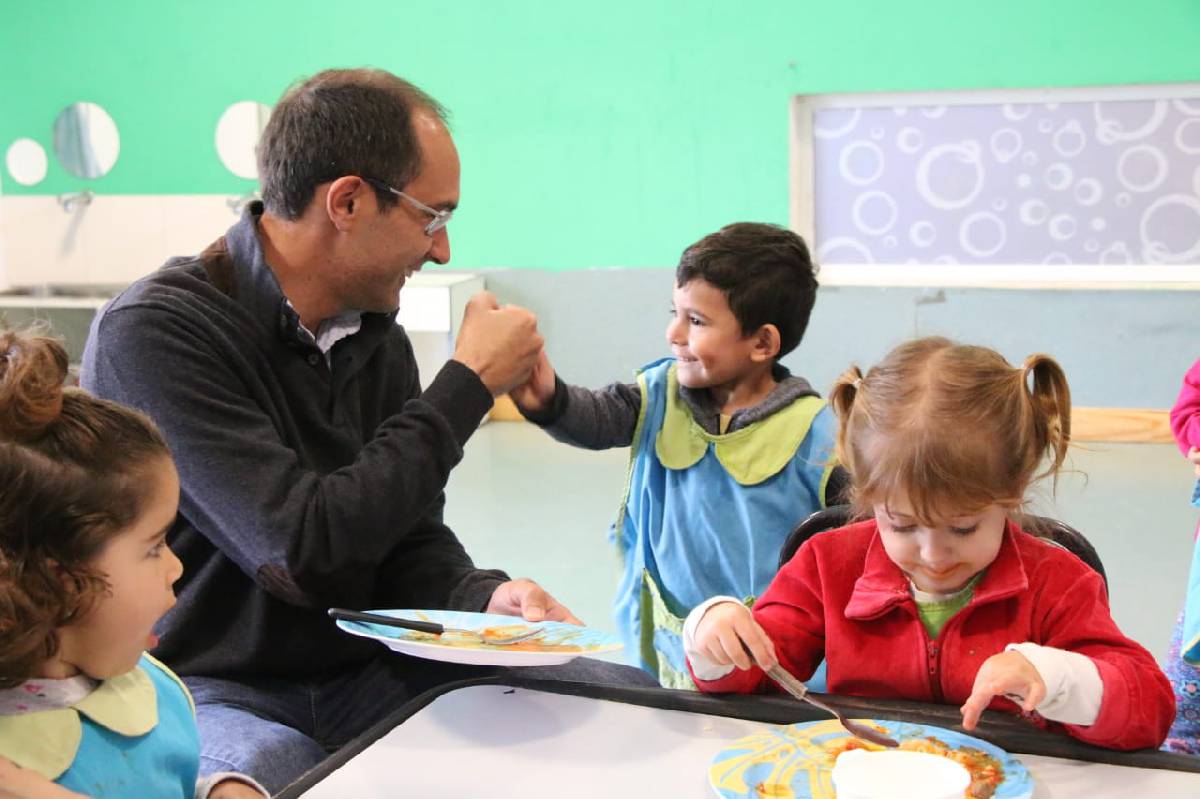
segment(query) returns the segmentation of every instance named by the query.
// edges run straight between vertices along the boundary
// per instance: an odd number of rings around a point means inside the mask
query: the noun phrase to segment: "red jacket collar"
[[[872,521],[870,525],[874,531],[866,553],[863,572],[856,582],[845,611],[846,617],[854,619],[869,619],[881,615],[895,606],[912,601],[908,579],[896,564],[890,560],[882,543],[876,523]],[[1017,543],[1017,536],[1024,535],[1011,520],[1007,522],[1003,540],[997,556],[976,588],[968,607],[1009,598],[1027,590],[1029,583]]]

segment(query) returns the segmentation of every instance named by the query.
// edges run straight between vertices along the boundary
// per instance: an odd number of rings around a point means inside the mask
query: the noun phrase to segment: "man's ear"
[[[773,361],[780,352],[781,340],[778,328],[772,324],[765,324],[752,334],[753,346],[751,353],[751,359],[758,362]]]
[[[343,176],[330,183],[326,191],[325,200],[325,210],[331,222],[337,230],[342,231],[349,229],[363,212],[364,195],[371,192],[370,186],[358,176]]]

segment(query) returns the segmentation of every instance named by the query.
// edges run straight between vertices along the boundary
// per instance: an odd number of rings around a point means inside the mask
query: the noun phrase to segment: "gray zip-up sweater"
[[[253,204],[242,219],[198,257],[174,259],[121,294],[97,314],[84,352],[82,383],[90,392],[146,411],[163,430],[182,478],[180,518],[168,541],[184,563],[177,604],[161,624],[161,644],[154,652],[181,675],[305,677],[354,667],[378,655],[379,643],[341,633],[324,613],[329,606],[483,609],[496,586],[508,577],[501,572],[477,570],[456,537],[442,522],[445,484],[468,439],[493,401],[474,371],[451,360],[422,393],[410,342],[391,314],[364,314],[361,330],[335,344],[328,363],[300,325],[265,260],[255,231],[262,204]]]

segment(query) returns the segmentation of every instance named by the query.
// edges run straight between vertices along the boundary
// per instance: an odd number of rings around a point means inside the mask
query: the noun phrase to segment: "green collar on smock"
[[[765,418],[730,433],[719,435],[710,434],[695,421],[689,408],[680,396],[675,364],[669,368],[665,411],[662,427],[656,439],[655,451],[660,463],[668,469],[681,470],[689,468],[701,460],[711,443],[718,460],[729,475],[741,485],[756,485],[775,475],[791,461],[807,434],[814,418],[825,405],[822,399],[811,396],[803,397]]]
[[[136,737],[150,732],[158,723],[157,692],[147,672],[140,665],[126,673],[101,682],[94,691],[71,706],[11,716],[0,716],[0,754],[22,767],[35,771],[52,780],[61,776],[75,760],[82,737],[81,713],[95,723],[123,736]],[[163,666],[164,671],[179,682],[177,677]]]

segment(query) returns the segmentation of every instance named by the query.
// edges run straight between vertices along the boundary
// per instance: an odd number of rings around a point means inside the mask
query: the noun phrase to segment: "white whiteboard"
[[[794,98],[792,118],[792,225],[811,242],[825,283],[1100,285],[1115,283],[1153,285],[1200,282],[1200,83],[1149,86],[863,95],[814,95]]]

